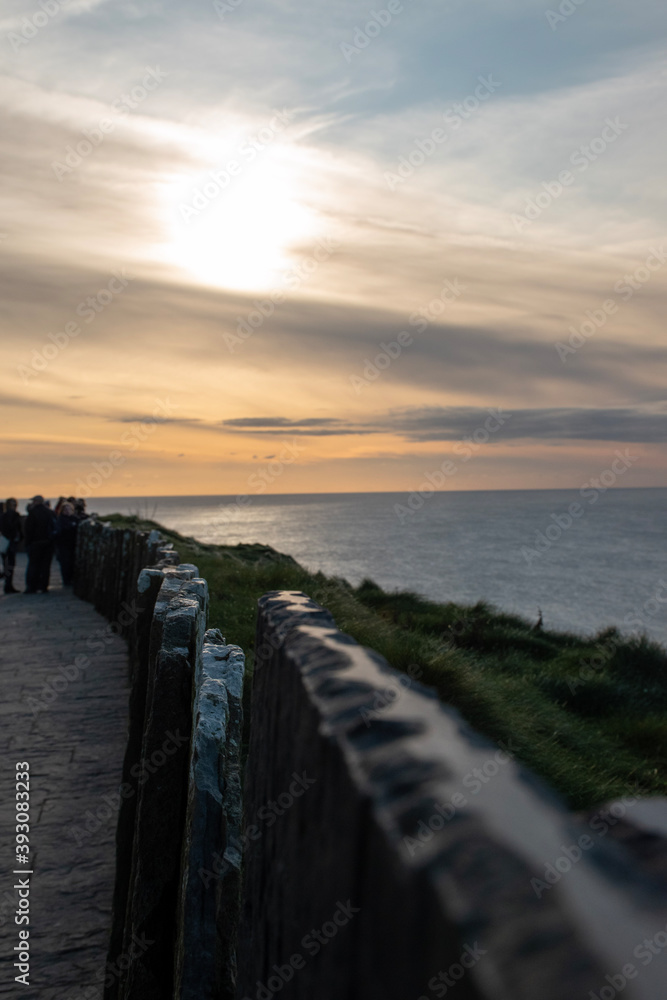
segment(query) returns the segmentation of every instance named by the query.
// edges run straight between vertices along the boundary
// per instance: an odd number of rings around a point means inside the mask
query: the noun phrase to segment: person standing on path
[[[25,528],[25,539],[28,556],[28,565],[26,575],[26,594],[33,594],[37,592],[48,593],[50,570],[54,547],[53,542],[55,531],[55,518],[53,513],[45,504],[44,498],[40,495],[36,495],[31,502]]]
[[[71,586],[73,582],[76,540],[79,519],[76,515],[74,505],[66,501],[61,506],[56,522],[56,533],[55,544],[56,554],[61,571],[63,586]]]
[[[4,578],[4,594],[15,594],[20,592],[13,585],[13,578],[15,567],[17,549],[23,537],[21,517],[18,512],[18,501],[14,498],[9,498],[6,502],[4,511],[0,517],[0,529],[2,552],[2,558]]]

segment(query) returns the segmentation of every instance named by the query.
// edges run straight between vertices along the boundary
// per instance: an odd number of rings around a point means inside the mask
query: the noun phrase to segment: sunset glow
[[[409,8],[366,47],[348,49],[364,11],[350,1],[325,16],[317,3],[295,17],[289,5],[241,4],[221,20],[213,6],[194,10],[170,3],[156,34],[154,12],[107,4],[73,6],[23,44],[18,6],[3,21],[7,57],[0,89],[4,170],[0,217],[5,306],[0,326],[6,369],[1,407],[5,493],[71,492],[116,450],[124,459],[99,488],[99,494],[236,493],[277,449],[297,440],[304,450],[271,491],[409,490],[479,430],[495,407],[513,415],[443,487],[449,489],[578,487],[628,445],[641,455],[626,477],[628,487],[667,484],[664,321],[667,269],[662,248],[664,133],[651,125],[664,102],[667,77],[656,12],[645,2],[628,28],[622,6],[614,1],[615,18],[588,4],[555,31],[528,0],[503,8],[483,2],[492,47],[470,31],[475,15],[464,7],[446,12],[431,1]],[[530,45],[516,49],[517,22]]]

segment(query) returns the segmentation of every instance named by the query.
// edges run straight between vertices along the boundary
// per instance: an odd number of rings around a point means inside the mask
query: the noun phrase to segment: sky
[[[263,0],[123,3],[119,0],[6,0],[0,18],[0,212],[2,386],[0,390],[1,494],[116,496],[414,490],[429,479],[445,490],[579,488],[601,476],[623,487],[667,486],[667,354],[664,331],[667,273],[664,179],[667,96],[667,11],[660,0],[560,0],[393,0],[387,3]]]

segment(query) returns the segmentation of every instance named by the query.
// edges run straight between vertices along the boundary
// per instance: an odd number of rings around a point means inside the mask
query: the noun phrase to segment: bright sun
[[[300,186],[298,176],[301,172],[293,157],[283,156],[278,149],[267,149],[262,152],[254,163],[247,165],[228,181],[224,189],[212,179],[213,171],[182,180],[170,191],[171,241],[167,250],[168,261],[190,272],[201,283],[239,290],[263,290],[279,286],[281,275],[291,266],[290,250],[317,234],[316,216],[299,201]]]

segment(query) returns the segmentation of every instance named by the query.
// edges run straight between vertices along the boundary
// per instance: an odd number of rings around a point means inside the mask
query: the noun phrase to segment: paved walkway
[[[126,646],[108,631],[108,623],[89,605],[61,588],[55,561],[50,594],[0,597],[0,823],[0,995],[39,1000],[92,1000],[101,997],[113,890],[117,790],[119,785],[125,744],[128,701]],[[30,918],[30,986],[16,982],[14,946],[19,944],[19,928],[14,922],[18,893],[13,887],[21,877],[12,874],[20,865],[15,862],[15,764],[25,761],[30,763]],[[19,557],[14,586],[24,588],[25,557]]]

